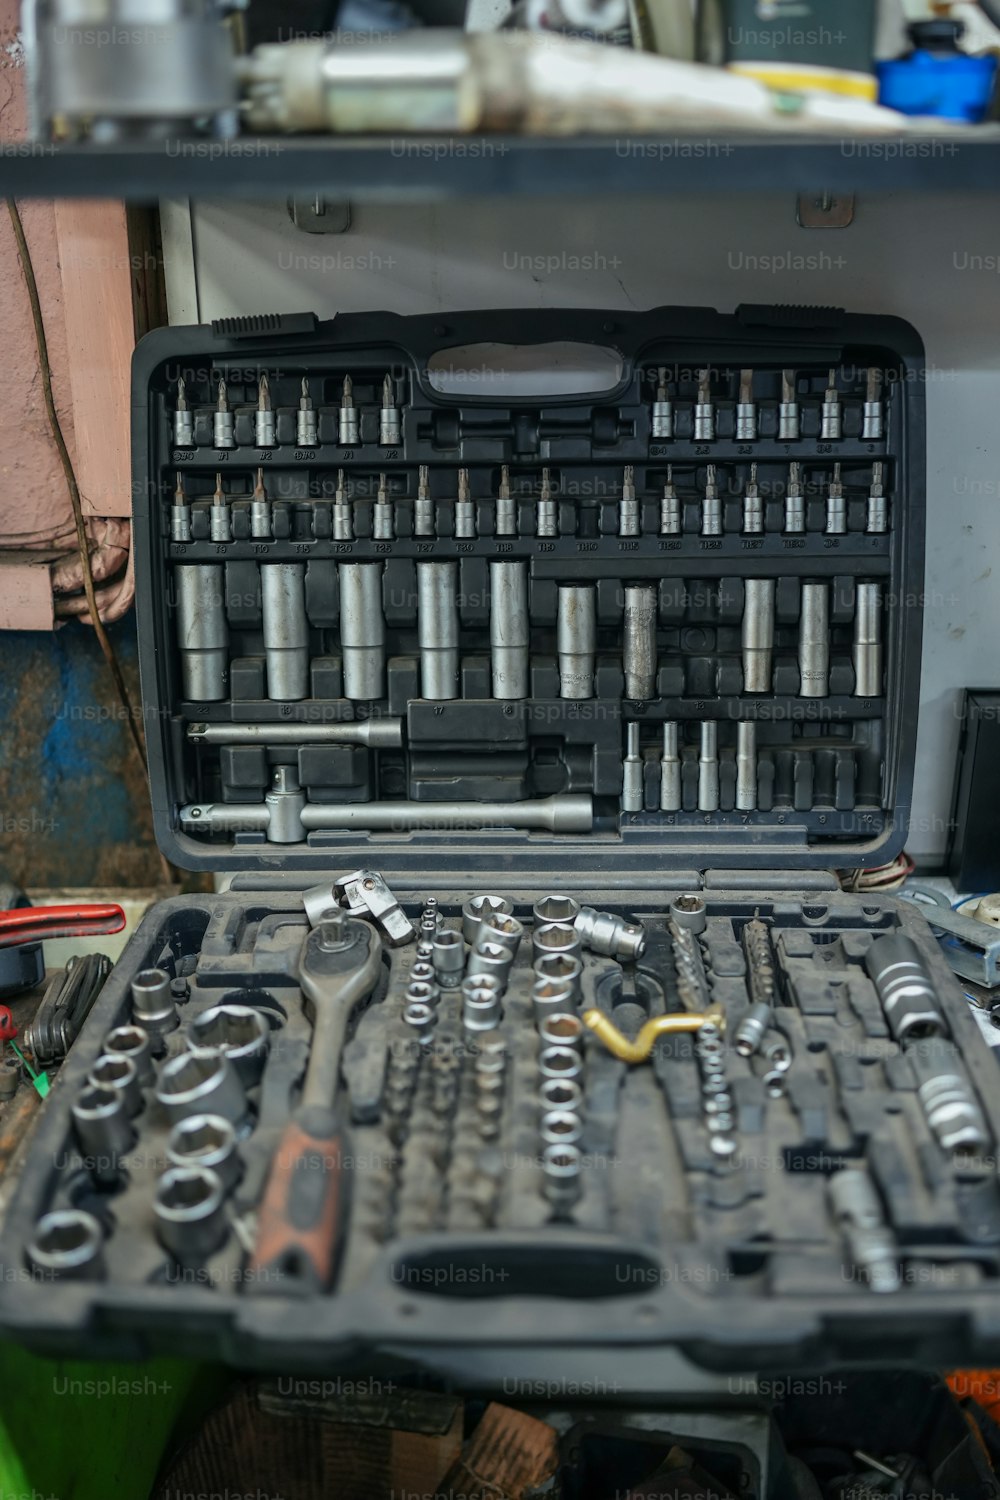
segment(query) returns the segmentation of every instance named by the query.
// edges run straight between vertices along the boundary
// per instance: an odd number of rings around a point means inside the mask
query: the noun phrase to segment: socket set
[[[341,1357],[412,1359],[427,1370],[475,1348],[482,1384],[509,1370],[512,1349],[546,1360],[555,1348],[600,1350],[606,1375],[648,1346],[677,1347],[708,1368],[788,1369],[887,1358],[942,1367],[994,1358],[1000,1346],[995,1290],[1000,1271],[999,1109],[994,1061],[919,910],[888,898],[842,892],[830,877],[802,877],[807,889],[666,881],[658,894],[633,890],[610,899],[536,890],[393,890],[378,871],[365,869],[313,886],[243,874],[226,894],[172,898],[146,916],[96,1003],[60,1074],[17,1180],[1,1236],[0,1328],[44,1352],[120,1355],[170,1350],[264,1368],[328,1368]]]
[[[919,675],[924,501],[922,349],[914,332],[897,320],[819,310],[746,308],[728,317],[710,311],[467,313],[432,319],[350,314],[325,325],[298,315],[159,330],[141,343],[134,366],[136,530],[141,660],[146,699],[159,709],[149,726],[151,781],[158,838],[171,859],[195,869],[245,869],[279,856],[285,868],[324,869],[354,863],[369,834],[389,840],[393,870],[445,875],[459,849],[515,857],[536,874],[555,868],[588,877],[597,845],[608,866],[682,868],[753,866],[772,850],[786,869],[884,863],[901,847],[909,808]],[[488,368],[472,369],[459,396],[436,389],[435,374],[454,352],[518,341],[541,346],[571,342],[612,350],[621,372],[615,387],[597,393],[525,399],[492,396]]]

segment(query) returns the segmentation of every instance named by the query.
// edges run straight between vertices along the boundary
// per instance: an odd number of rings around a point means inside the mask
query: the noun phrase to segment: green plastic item
[[[28,1062],[15,1043],[11,1041],[10,1045],[31,1079],[36,1090],[42,1098],[46,1097],[49,1091],[50,1083],[48,1075],[43,1072],[39,1073]]]

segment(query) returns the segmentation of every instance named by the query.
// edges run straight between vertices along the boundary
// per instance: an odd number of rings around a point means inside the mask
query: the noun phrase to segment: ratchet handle
[[[250,1266],[255,1291],[294,1295],[327,1291],[332,1282],[341,1245],[349,1177],[343,1166],[344,1139],[332,1111],[320,1108],[302,1110],[286,1125],[273,1159],[264,1197],[258,1212],[256,1242]]]

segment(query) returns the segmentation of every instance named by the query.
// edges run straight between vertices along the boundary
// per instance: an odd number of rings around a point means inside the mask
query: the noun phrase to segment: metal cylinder
[[[382,601],[382,565],[378,563],[342,563],[339,570],[341,643],[345,697],[354,701],[367,701],[382,698],[385,687],[385,624]]]
[[[626,724],[626,752],[623,762],[623,782],[621,802],[622,810],[626,812],[639,812],[643,810],[645,797],[644,776],[645,765],[640,748],[640,726],[636,721]]]
[[[216,1051],[226,1055],[244,1084],[247,1088],[259,1082],[266,1062],[270,1044],[270,1025],[264,1015],[253,1007],[235,1004],[220,1004],[203,1011],[190,1022],[189,1033],[192,1049],[199,1051]]]
[[[745,603],[742,627],[743,692],[747,694],[771,693],[776,583],[774,579],[746,579],[745,584]]]
[[[752,1005],[738,1025],[735,1032],[735,1049],[740,1056],[749,1057],[759,1050],[771,1022],[772,1015],[771,1008],[765,1004],[759,1003]]]
[[[543,1186],[545,1195],[555,1214],[566,1213],[579,1198],[581,1191],[582,1167],[582,1156],[577,1146],[569,1142],[546,1145],[542,1155]]]
[[[138,1114],[143,1106],[143,1095],[136,1064],[128,1057],[122,1054],[107,1054],[98,1057],[87,1076],[87,1082],[90,1087],[120,1092],[126,1112],[131,1116]]]
[[[560,696],[564,699],[588,699],[593,697],[596,660],[596,589],[591,585],[561,585],[558,590],[557,641],[560,681]]]
[[[562,1015],[574,1012],[578,1000],[578,992],[571,979],[552,978],[538,976],[532,987],[532,1007],[535,1020],[538,1025],[549,1015]]]
[[[528,801],[496,802],[453,801],[430,803],[401,800],[376,803],[339,804],[307,803],[300,788],[289,786],[283,790],[275,789],[265,797],[264,805],[222,804],[191,804],[181,808],[179,816],[183,829],[198,834],[255,830],[265,831],[270,842],[301,842],[309,831],[338,829],[384,831],[442,827],[540,829],[555,833],[586,833],[593,830],[593,798],[588,794],[563,794]]]
[[[205,564],[185,564],[174,567],[177,608],[177,639],[181,659],[182,691],[185,699],[198,702],[219,701],[227,696],[229,671],[229,641],[225,607],[224,571],[221,566]]]
[[[579,1016],[572,1011],[551,1011],[538,1018],[538,1029],[541,1042],[545,1046],[582,1047],[584,1027]]]
[[[27,1252],[28,1260],[35,1271],[45,1278],[97,1280],[104,1276],[103,1250],[104,1236],[99,1220],[82,1209],[72,1208],[48,1213],[38,1220]]]
[[[582,1058],[576,1048],[560,1045],[552,1045],[542,1048],[539,1057],[539,1070],[543,1078],[569,1079],[576,1080],[581,1076],[583,1069]]]
[[[219,1114],[240,1129],[247,1117],[247,1102],[243,1086],[234,1066],[223,1053],[192,1051],[166,1061],[161,1071],[156,1091],[156,1097],[172,1122],[203,1114]]]
[[[476,942],[489,941],[509,949],[512,955],[516,955],[524,932],[523,924],[511,914],[492,912],[482,916]]]
[[[176,1002],[172,993],[170,975],[160,967],[140,970],[135,976],[130,985],[133,1021],[149,1034],[154,1055],[161,1055],[165,1046],[164,1038],[179,1025]]]
[[[581,957],[577,954],[569,952],[550,952],[548,953],[536,953],[534,957],[533,970],[537,978],[568,982],[575,1000],[578,999],[581,991],[583,965]]]
[[[157,1185],[154,1206],[158,1237],[163,1245],[182,1266],[197,1266],[221,1247],[228,1236],[228,1224],[225,1213],[223,1184],[215,1172],[204,1166],[170,1167],[161,1177]]]
[[[971,1080],[956,1046],[945,1038],[931,1037],[907,1047],[905,1055],[910,1062],[917,1080],[918,1095],[929,1126],[943,1150],[962,1153],[984,1152],[991,1146],[991,1136]]]
[[[692,893],[673,898],[669,905],[669,917],[679,927],[698,935],[706,930],[707,922],[707,908],[704,899],[699,895]]]
[[[539,1099],[544,1109],[561,1109],[579,1113],[583,1102],[583,1091],[579,1083],[574,1080],[564,1079],[544,1079],[539,1087]]]
[[[490,565],[491,606],[490,629],[492,668],[492,688],[494,699],[515,700],[528,697],[530,680],[529,659],[530,631],[527,563],[516,561],[493,561]]]
[[[218,1115],[203,1114],[179,1121],[173,1126],[168,1139],[166,1153],[171,1166],[183,1168],[193,1167],[210,1170],[217,1175],[226,1194],[230,1191],[242,1175],[242,1164],[237,1151],[236,1133],[230,1121]]]
[[[736,781],[736,809],[740,811],[754,810],[757,805],[757,731],[755,722],[741,721],[737,724]]]
[[[679,725],[675,722],[665,722],[662,729],[663,740],[660,764],[660,807],[662,811],[675,812],[682,808],[682,786],[679,732]]]
[[[808,698],[822,698],[828,696],[830,647],[829,628],[829,589],[827,583],[807,582],[802,584],[802,593],[798,657],[800,673],[800,696]]]
[[[573,924],[580,909],[579,902],[571,896],[559,894],[551,894],[543,897],[534,903],[532,910],[533,921],[539,926],[553,923],[558,924]]]
[[[98,1182],[108,1184],[118,1182],[121,1160],[131,1149],[136,1134],[120,1090],[87,1085],[72,1106],[72,1116],[75,1134],[87,1168]]]
[[[572,923],[547,923],[535,927],[532,933],[532,941],[533,955],[536,960],[543,955],[556,954],[580,958],[582,943],[580,933],[576,924],[579,920],[579,913]]]
[[[123,1055],[129,1057],[135,1066],[140,1088],[144,1088],[153,1082],[155,1076],[151,1038],[144,1028],[136,1025],[122,1025],[109,1032],[104,1044],[104,1055]]]
[[[275,414],[273,409],[258,409],[255,413],[255,443],[258,448],[269,448],[275,446],[276,434]]]
[[[309,696],[309,630],[305,604],[305,565],[294,563],[268,563],[261,567],[261,588],[268,697],[276,701],[297,701]]]
[[[551,1110],[544,1113],[539,1127],[541,1140],[547,1145],[572,1145],[579,1141],[583,1132],[582,1120],[575,1112],[564,1110]]]
[[[462,907],[462,930],[465,941],[471,945],[475,943],[482,920],[488,914],[495,913],[503,915],[513,915],[513,905],[507,898],[491,895],[478,895],[469,899]]]
[[[904,933],[886,935],[874,941],[864,956],[864,966],[875,986],[893,1037],[899,1042],[941,1036],[947,1032],[947,1026],[937,993],[918,948]]]
[[[623,663],[625,678],[625,697],[630,700],[648,700],[656,696],[657,651],[656,647],[657,591],[654,585],[637,584],[626,586],[624,600],[624,622]]]
[[[216,449],[229,449],[235,447],[234,426],[234,413],[229,410],[216,410],[213,415],[213,431],[214,445]]]
[[[460,985],[465,965],[465,944],[461,933],[452,929],[437,927],[432,940],[432,962],[441,988],[455,988]]]
[[[509,949],[487,940],[478,939],[476,944],[469,956],[467,966],[467,976],[489,974],[496,978],[501,988],[501,992],[506,991],[513,956]]]
[[[617,914],[598,911],[590,907],[582,907],[576,919],[575,929],[583,945],[593,951],[627,961],[631,961],[641,956],[645,946],[645,937],[642,927],[638,924],[627,922]]]
[[[719,807],[719,795],[718,726],[715,721],[703,721],[700,726],[700,740],[698,770],[698,810],[704,812],[717,811]]]
[[[886,1222],[882,1206],[875,1189],[866,1172],[858,1169],[843,1169],[832,1174],[828,1181],[828,1193],[833,1214],[847,1241],[852,1257],[874,1292],[886,1293],[898,1290],[900,1285],[897,1248]]]
[[[459,694],[459,623],[457,603],[457,564],[453,562],[421,562],[417,564],[418,622],[422,698],[438,701],[455,699]]]
[[[883,661],[882,618],[882,591],[879,582],[858,582],[856,593],[856,607],[854,627],[853,661],[855,673],[854,697],[876,698],[882,695]]]
[[[502,991],[494,975],[473,975],[463,982],[462,990],[463,1010],[463,1026],[468,1032],[480,1033],[494,1030],[502,1018]]]

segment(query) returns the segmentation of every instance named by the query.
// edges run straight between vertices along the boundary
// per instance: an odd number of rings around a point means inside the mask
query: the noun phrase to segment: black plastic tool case
[[[154,807],[162,849],[184,867],[235,871],[230,892],[163,902],[134,935],[59,1077],[5,1221],[0,1259],[20,1268],[39,1214],[72,1203],[93,1209],[107,1225],[105,1279],[61,1284],[28,1277],[0,1289],[0,1324],[39,1347],[71,1353],[171,1348],[277,1369],[380,1356],[445,1366],[457,1350],[528,1359],[674,1349],[713,1369],[812,1366],[871,1359],[962,1363],[1000,1353],[1000,1198],[993,1159],[953,1159],[936,1144],[862,961],[875,936],[905,929],[920,947],[995,1142],[1000,1138],[994,1063],[920,913],[891,899],[841,892],[828,867],[884,863],[903,844],[909,808],[918,693],[924,510],[923,354],[913,330],[893,319],[848,317],[829,309],[659,309],[647,313],[471,313],[443,318],[250,319],[152,334],[136,353],[133,445],[140,640]],[[342,1069],[354,1148],[348,1237],[334,1293],[295,1299],[252,1284],[243,1244],[309,1052],[295,968],[306,929],[301,890],[362,866],[381,870],[413,919],[431,895],[451,926],[473,893],[503,893],[529,927],[533,901],[557,890],[646,925],[646,950],[635,965],[586,953],[582,1003],[604,1009],[625,1032],[681,1003],[665,913],[673,893],[702,890],[709,912],[700,947],[713,995],[735,1026],[749,1002],[741,933],[753,917],[767,924],[780,983],[775,1023],[794,1055],[784,1094],[771,1097],[753,1060],[729,1057],[740,1153],[726,1164],[709,1151],[691,1037],[661,1039],[651,1062],[630,1068],[586,1036],[582,1196],[558,1219],[541,1191],[530,932],[515,961],[500,1029],[509,1053],[499,1130],[480,1139],[457,992],[442,991],[434,1039],[400,1079],[393,1071],[414,1052],[401,1003],[414,945],[387,952],[383,981],[356,1020]],[[148,1091],[135,1154],[115,1191],[96,1192],[70,1132],[70,1107],[110,1028],[128,1018],[130,980],[152,963],[183,980],[181,1047],[192,1015],[225,998],[264,1009],[275,1031],[232,1202],[243,1228],[201,1270],[181,1272],[157,1244],[150,1206],[167,1130]],[[596,396],[508,401],[434,394],[426,370],[435,352],[462,345],[569,341],[613,347],[623,360],[619,385]],[[185,703],[180,690],[174,569],[222,562],[229,658],[224,698]],[[366,704],[342,698],[337,566],[345,559],[383,563],[386,697]],[[268,700],[258,575],[270,562],[303,565],[311,698]],[[459,563],[460,696],[445,702],[420,700],[414,569],[425,557]],[[830,1173],[866,1164],[898,1246],[901,1288],[880,1296],[858,1275],[826,1205]],[[254,817],[277,774],[311,801],[357,808],[404,799],[427,806],[429,826],[378,832],[322,831],[279,844]],[[489,562],[501,555],[529,563],[530,696],[498,703],[490,694]],[[592,699],[561,698],[555,596],[561,582],[596,585],[597,642]],[[450,827],[447,800],[512,803],[567,796],[593,798],[591,833]],[[638,580],[658,585],[656,697],[627,703],[621,669],[622,585]],[[745,577],[775,579],[774,691],[742,693],[741,625]],[[796,650],[802,580],[830,583],[829,696],[800,698]],[[856,587],[871,579],[882,583],[883,693],[858,698],[851,660]],[[398,748],[302,746],[289,724],[402,720]],[[734,725],[751,718],[758,727],[757,807],[735,810]],[[188,740],[190,724],[281,724],[281,744],[223,747]],[[683,807],[659,811],[661,725],[681,723]],[[624,724],[641,723],[645,810],[621,813]],[[698,724],[719,725],[719,810],[699,810]],[[861,439],[864,378],[873,364],[883,372],[884,438]],[[753,369],[758,437],[737,443],[733,418],[740,370]],[[354,505],[355,541],[332,540],[329,498],[343,468]],[[776,439],[782,370],[794,369],[801,437]],[[669,371],[674,437],[651,440],[651,407],[660,368]],[[418,467],[427,464],[438,535],[412,537]],[[788,464],[802,464],[805,532],[784,534]],[[693,442],[693,407],[702,370],[710,370],[715,438]],[[277,446],[253,446],[258,379],[268,373]],[[494,536],[495,504],[504,464],[517,500],[518,535]],[[458,469],[468,469],[478,536],[453,537]],[[832,368],[843,405],[843,437],[823,442],[819,412]],[[752,462],[765,499],[763,536],[743,534],[743,500]],[[192,510],[190,543],[170,540],[170,501],[180,469]],[[348,374],[360,415],[359,446],[340,445],[337,410]],[[623,469],[632,464],[641,519],[638,536],[619,535]],[[252,537],[248,497],[260,466],[270,504],[270,538]],[[723,497],[722,536],[700,535],[708,463]],[[208,503],[222,472],[234,540],[211,541]],[[372,497],[385,473],[394,499],[391,538],[372,538]],[[846,490],[846,534],[828,535],[826,498],[836,462]],[[402,417],[399,445],[377,442],[385,373]],[[542,469],[557,500],[558,537],[534,535]],[[317,446],[294,446],[303,376],[317,411]],[[889,528],[865,529],[875,464],[883,464]],[[219,378],[234,414],[234,449],[212,447]],[[682,502],[682,536],[660,534],[667,465]],[[178,375],[184,375],[194,447],[171,444]],[[189,813],[212,804],[236,811],[223,835],[206,837]]]

